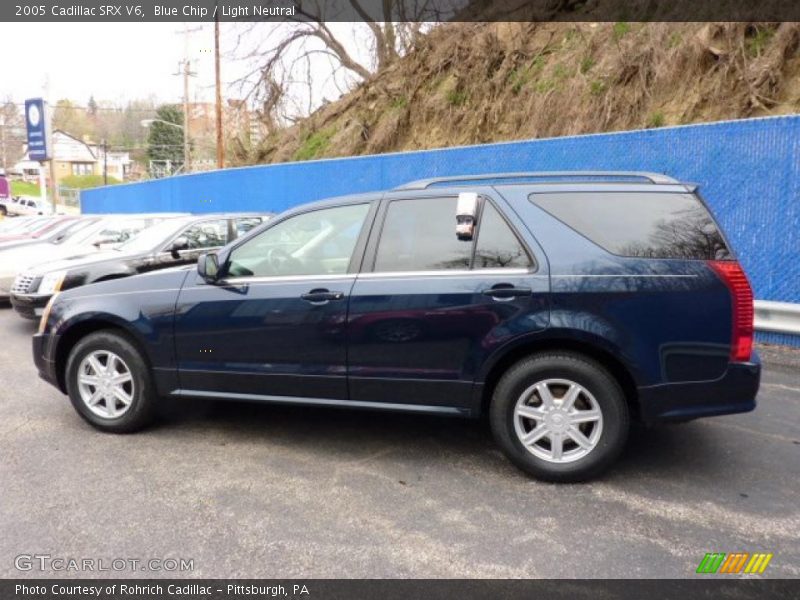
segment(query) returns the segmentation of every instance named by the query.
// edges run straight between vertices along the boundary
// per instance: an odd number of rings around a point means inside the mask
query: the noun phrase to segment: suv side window
[[[455,232],[457,197],[452,197],[392,200],[389,204],[376,253],[374,272],[424,271],[469,268],[473,242],[459,240]]]
[[[723,260],[731,258],[731,254],[712,216],[699,199],[691,193],[657,192],[592,192],[584,193],[563,192],[559,193],[540,193],[529,196],[532,202],[582,235],[613,254],[629,257]]]
[[[496,268],[529,268],[533,265],[530,257],[516,235],[495,207],[489,202],[484,200],[483,210],[479,226],[476,251],[473,265],[475,269]]]
[[[221,219],[219,220],[207,221],[195,224],[184,231],[181,235],[187,239],[188,243],[187,249],[194,249],[211,248],[224,246],[227,242],[228,234],[228,223],[227,219]]]
[[[110,243],[122,243],[135,236],[147,226],[143,219],[125,219],[127,220],[108,223],[106,227],[102,230],[97,232],[92,236],[91,243],[99,242]]]
[[[238,236],[242,235],[261,224],[263,220],[259,217],[243,217],[235,219],[234,223],[236,231]]]
[[[254,276],[259,277],[339,274],[346,273],[361,230],[369,209],[369,204],[358,204],[311,211],[291,217],[269,228],[235,248],[230,254],[228,275],[232,277]]]

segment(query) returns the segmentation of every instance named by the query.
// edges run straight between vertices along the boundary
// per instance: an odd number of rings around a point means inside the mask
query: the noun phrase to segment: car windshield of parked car
[[[133,254],[137,253],[154,251],[160,249],[167,240],[189,225],[191,223],[181,219],[168,219],[142,231],[137,235],[126,242],[116,247],[119,251]]]
[[[50,241],[56,245],[69,243],[78,235],[82,233],[86,230],[97,224],[98,220],[97,218],[82,218],[82,219],[67,221],[64,227],[53,231],[51,233],[55,234],[55,238]]]
[[[113,218],[105,218],[97,222],[92,223],[92,227],[86,227],[65,240],[65,245],[119,244],[132,239],[147,227],[146,219],[139,217],[115,217]]]
[[[234,277],[257,276],[261,277],[278,276],[341,274],[346,272],[359,234],[369,208],[369,204],[359,204],[312,211],[289,218],[251,238],[231,252],[227,275]]]
[[[24,234],[34,237],[44,232],[51,230],[58,221],[57,219],[46,217],[40,217],[35,221],[30,223],[22,229],[14,232],[18,234]],[[15,218],[21,218],[20,216]]]
[[[45,222],[43,227],[35,229],[31,234],[32,237],[37,238],[59,234],[59,233],[64,231],[80,222],[79,220],[70,218],[50,220]]]

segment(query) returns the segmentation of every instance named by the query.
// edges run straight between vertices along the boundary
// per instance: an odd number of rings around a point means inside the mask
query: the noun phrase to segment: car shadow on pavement
[[[160,426],[166,428],[197,427],[235,438],[280,440],[292,443],[324,446],[328,449],[339,446],[345,449],[362,448],[365,454],[378,446],[385,446],[387,442],[401,445],[418,443],[422,440],[436,440],[441,444],[455,444],[462,450],[474,449],[481,452],[492,445],[490,433],[483,420],[476,420],[407,414],[392,412],[239,402],[181,400],[168,402],[161,412]]]
[[[455,455],[474,461],[474,467],[496,470],[499,463],[506,464],[493,440],[487,419],[464,419],[374,411],[218,401],[167,401],[157,428],[161,432],[181,430],[189,436],[193,432],[214,436],[223,443],[262,442],[312,451],[324,451],[328,457],[339,455],[348,460],[361,456],[367,457],[392,447],[395,460],[398,452],[409,460],[452,460]],[[645,471],[652,476],[679,476],[690,468],[696,473],[706,473],[710,477],[720,477],[719,465],[724,459],[699,428],[688,425],[647,428],[637,425],[632,428],[629,440],[620,460],[609,472],[613,479],[632,477]]]

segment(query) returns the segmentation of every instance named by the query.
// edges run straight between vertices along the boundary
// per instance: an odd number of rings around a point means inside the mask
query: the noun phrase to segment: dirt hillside
[[[336,102],[328,104],[295,125],[270,136],[252,155],[239,157],[242,163],[278,162],[451,146],[455,145],[633,129],[800,112],[800,24],[676,23],[462,23],[443,25],[424,38],[412,52]]]

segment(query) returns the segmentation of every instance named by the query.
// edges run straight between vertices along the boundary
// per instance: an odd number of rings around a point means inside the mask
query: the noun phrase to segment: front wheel
[[[506,455],[516,466],[542,480],[558,482],[577,482],[596,477],[612,464],[623,448],[628,434],[630,418],[625,396],[617,381],[598,363],[580,354],[553,352],[534,355],[515,364],[502,376],[495,389],[491,403],[490,416],[494,437]]]
[[[66,369],[67,390],[72,404],[81,417],[98,429],[108,432],[125,433],[141,429],[152,420],[156,393],[148,367],[137,349],[125,335],[106,330],[93,333],[82,339],[72,350],[69,356]]]

